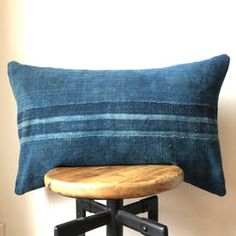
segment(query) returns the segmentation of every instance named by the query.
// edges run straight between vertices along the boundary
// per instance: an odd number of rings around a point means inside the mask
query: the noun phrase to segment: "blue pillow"
[[[15,190],[16,194],[21,194],[44,186],[43,178],[46,172],[55,167],[64,166],[118,165],[151,163],[160,164],[176,164],[184,170],[186,182],[218,195],[225,195],[225,186],[218,135],[217,122],[217,105],[220,89],[229,65],[229,56],[221,55],[208,60],[158,69],[126,70],[77,70],[35,67],[10,61],[8,69],[10,81],[18,105],[18,130],[21,147],[18,172]]]

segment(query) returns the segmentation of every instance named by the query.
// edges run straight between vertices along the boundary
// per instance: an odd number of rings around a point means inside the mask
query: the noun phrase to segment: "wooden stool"
[[[60,167],[49,171],[45,176],[45,186],[52,191],[65,196],[76,198],[76,220],[75,220],[56,226],[54,230],[54,236],[84,236],[85,232],[107,224],[107,236],[123,236],[123,225],[133,229],[145,235],[158,236],[168,236],[168,231],[167,226],[158,223],[158,199],[156,195],[125,206],[123,206],[123,199],[134,198],[154,195],[161,192],[167,191],[176,187],[183,181],[183,172],[179,167],[172,165],[129,165],[125,166],[111,166],[89,167]],[[94,201],[94,199],[107,199],[107,206]],[[136,214],[148,212],[148,219],[138,217]],[[91,212],[96,214],[86,217],[86,211]]]

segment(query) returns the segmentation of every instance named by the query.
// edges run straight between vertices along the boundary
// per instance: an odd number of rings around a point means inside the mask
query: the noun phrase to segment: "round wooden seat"
[[[66,196],[91,199],[122,199],[142,197],[166,191],[177,187],[183,180],[183,172],[179,167],[172,165],[123,165],[121,166],[108,166],[86,167],[61,167],[50,170],[45,176],[44,181],[46,187],[52,191]]]

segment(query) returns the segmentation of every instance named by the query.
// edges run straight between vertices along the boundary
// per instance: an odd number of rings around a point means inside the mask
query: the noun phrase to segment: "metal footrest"
[[[144,235],[151,236],[168,236],[168,231],[167,226],[157,223],[158,219],[158,198],[155,196],[144,199],[140,200],[140,201],[123,206],[123,200],[108,200],[106,206],[93,200],[81,199],[76,199],[76,213],[77,219],[60,225],[56,226],[54,230],[54,236],[84,236],[86,232],[91,230],[102,226],[107,225],[107,236],[123,236],[123,227],[124,225]],[[141,218],[135,215],[145,212],[149,213],[148,214],[148,219],[144,218]],[[86,217],[86,212],[96,213],[90,216]]]

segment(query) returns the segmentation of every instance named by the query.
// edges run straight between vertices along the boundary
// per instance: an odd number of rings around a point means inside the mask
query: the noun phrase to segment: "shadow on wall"
[[[236,101],[236,97],[235,90],[233,95],[233,93],[228,95],[224,97],[220,103],[219,126],[220,141],[221,145],[221,150],[223,158],[223,162],[225,174],[226,182],[226,186],[229,191],[230,188],[230,192],[228,192],[227,197],[231,197],[233,193],[234,197],[236,194],[236,181],[235,172],[236,160],[235,156],[236,156],[235,150],[236,142],[236,105],[235,107]]]
[[[160,195],[161,207],[160,213],[161,221],[166,223],[170,226],[169,229],[170,235],[174,235],[176,231],[181,235],[188,235],[188,232],[192,232],[191,236],[197,236],[206,232],[204,235],[213,235],[217,236],[228,235],[236,235],[235,230],[235,213],[236,209],[235,205],[236,189],[236,180],[235,176],[236,156],[235,144],[236,136],[236,124],[235,120],[236,114],[236,96],[233,91],[232,94],[228,93],[229,89],[225,90],[223,87],[219,102],[219,130],[222,156],[226,182],[227,194],[223,197],[219,197],[184,183],[178,188],[172,191],[164,193]],[[226,86],[232,86],[234,82],[230,74],[227,77]],[[181,205],[181,213],[179,210]]]
[[[15,178],[18,164],[19,144],[17,135],[16,118],[16,109],[15,102],[8,79],[7,70],[7,62],[13,58],[17,59],[21,56],[19,47],[17,46],[20,39],[18,34],[21,30],[20,24],[22,20],[14,21],[13,23],[13,19],[18,19],[20,14],[15,11],[19,8],[18,3],[11,1],[0,1],[0,34],[1,32],[0,41],[0,222],[6,223],[6,235],[13,235],[17,236],[24,235],[32,235],[31,228],[32,222],[28,222],[33,213],[31,209],[32,203],[29,196],[17,197],[14,193]],[[18,30],[12,30],[14,25]],[[12,17],[13,14],[16,18]]]

